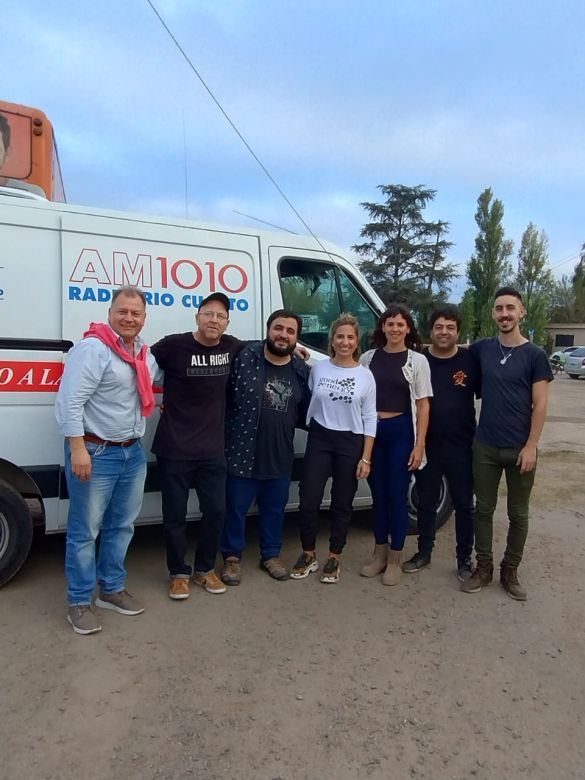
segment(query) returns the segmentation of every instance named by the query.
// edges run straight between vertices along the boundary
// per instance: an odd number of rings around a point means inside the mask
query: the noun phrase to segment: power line
[[[325,253],[333,260],[330,254],[292,203],[254,151],[225,110],[203,78],[162,17],[151,0],[146,0],[162,25],[189,66],[195,75],[232,128],[261,169],[299,220]]]
[[[578,260],[580,256],[580,254],[576,254],[568,257],[550,268],[551,271],[564,265],[569,262],[573,260]]]
[[[291,234],[298,235],[293,231],[288,229],[270,222],[261,219],[245,213],[234,209],[233,213],[240,215],[261,223],[278,229]]]

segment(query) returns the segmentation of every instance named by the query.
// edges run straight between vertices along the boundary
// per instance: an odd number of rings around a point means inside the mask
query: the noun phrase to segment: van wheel
[[[571,379],[575,379],[575,380],[579,379],[579,375],[572,374],[568,374],[568,375]]]
[[[436,529],[443,527],[450,517],[453,512],[453,506],[446,478],[443,476],[441,487],[439,503],[436,518]],[[416,516],[418,504],[418,499],[416,487],[416,482],[413,475],[410,483],[408,499],[409,515],[409,523],[408,534],[417,534],[417,520]]]
[[[33,525],[29,508],[19,492],[4,480],[0,480],[0,587],[13,577],[23,564],[27,557],[31,546],[33,535]]]

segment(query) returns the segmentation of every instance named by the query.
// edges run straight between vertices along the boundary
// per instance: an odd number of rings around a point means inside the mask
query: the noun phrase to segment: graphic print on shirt
[[[333,379],[326,377],[320,377],[317,387],[325,389],[329,391],[329,397],[334,401],[340,401],[351,404],[354,397],[356,381],[354,377],[349,377],[342,379]]]
[[[453,380],[454,386],[467,387],[466,383],[468,376],[466,372],[462,370],[457,370],[453,375]]]
[[[282,379],[274,377],[268,377],[264,386],[262,400],[262,407],[273,411],[286,412],[288,408],[288,404],[293,392],[291,380],[286,379]]]
[[[230,368],[230,352],[212,354],[208,355],[200,354],[193,354],[191,357],[191,366],[187,368],[187,376],[213,376],[229,374]]]

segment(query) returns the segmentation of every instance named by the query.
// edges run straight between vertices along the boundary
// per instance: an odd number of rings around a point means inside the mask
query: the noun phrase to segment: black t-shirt
[[[496,337],[483,339],[470,345],[470,350],[480,363],[482,390],[482,403],[478,428],[476,436],[478,440],[494,447],[520,449],[526,444],[530,430],[532,410],[532,385],[541,380],[552,381],[553,377],[548,359],[544,351],[529,341],[511,349],[507,347],[501,348],[499,339]]]
[[[151,351],[164,374],[163,410],[153,441],[152,452],[163,457],[176,460],[199,460],[221,456],[224,452],[225,389],[230,370],[231,361],[245,344],[232,336],[222,336],[218,345],[209,347],[198,343],[191,332],[166,336],[151,347]]]
[[[376,409],[380,412],[410,413],[411,409],[410,392],[409,384],[402,370],[408,360],[408,349],[395,353],[390,353],[379,347],[373,354],[369,367],[374,377],[376,384]]]
[[[298,413],[297,407],[301,400],[301,391],[291,363],[277,366],[264,358],[264,379],[256,441],[256,446],[252,477],[256,479],[269,479],[290,475],[294,456],[294,436]]]
[[[480,376],[479,367],[475,358],[467,349],[458,348],[457,353],[449,358],[440,358],[433,356],[427,347],[423,352],[430,366],[433,395],[430,399],[430,416],[427,437],[427,445],[440,444],[456,444],[470,446],[476,431],[476,420],[474,399],[480,395]]]

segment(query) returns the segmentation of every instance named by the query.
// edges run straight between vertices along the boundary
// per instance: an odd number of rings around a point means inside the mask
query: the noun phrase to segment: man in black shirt
[[[228,384],[226,421],[227,503],[221,550],[224,557],[223,582],[229,585],[239,585],[241,578],[240,560],[245,546],[245,519],[253,500],[258,502],[261,566],[276,580],[287,580],[290,574],[280,560],[281,540],[284,511],[288,498],[291,472],[294,455],[293,441],[296,426],[304,424],[309,397],[308,382],[309,368],[293,353],[301,330],[301,319],[291,311],[279,310],[271,314],[267,323],[267,337],[264,342],[246,346],[235,359]]]
[[[433,396],[430,400],[430,416],[425,448],[427,459],[427,465],[415,473],[418,498],[417,524],[418,528],[418,552],[402,565],[406,573],[416,572],[430,565],[435,536],[436,516],[443,479],[445,475],[455,510],[457,571],[460,582],[471,577],[471,555],[473,548],[473,507],[472,446],[476,425],[474,400],[479,396],[479,369],[474,358],[467,349],[458,347],[461,320],[457,307],[447,306],[433,312],[431,316],[431,346],[422,351],[430,365]]]
[[[482,379],[482,405],[477,433],[473,447],[473,468],[477,506],[475,522],[475,543],[477,567],[471,579],[463,583],[462,590],[467,593],[477,592],[493,580],[493,555],[492,551],[493,519],[502,472],[505,471],[508,494],[507,503],[509,524],[506,549],[500,567],[500,583],[513,599],[526,600],[526,591],[518,581],[517,570],[521,561],[528,530],[529,502],[535,474],[538,443],[546,416],[548,384],[554,378],[545,352],[524,338],[520,331],[520,323],[525,314],[520,292],[506,286],[496,292],[492,315],[499,331],[498,337],[483,339],[471,345],[470,350],[478,358]]]
[[[225,509],[225,485],[226,467],[224,445],[225,392],[232,361],[245,343],[224,334],[229,322],[230,301],[223,293],[213,293],[203,300],[196,316],[197,331],[167,336],[150,348],[164,375],[164,392],[161,416],[151,450],[156,454],[161,484],[163,523],[170,580],[169,597],[179,601],[189,597],[189,582],[192,572],[191,566],[185,563],[186,549],[186,519],[189,490],[192,483],[196,490],[202,515],[194,564],[193,581],[210,593],[224,593],[226,589],[213,570],[218,549]]]

